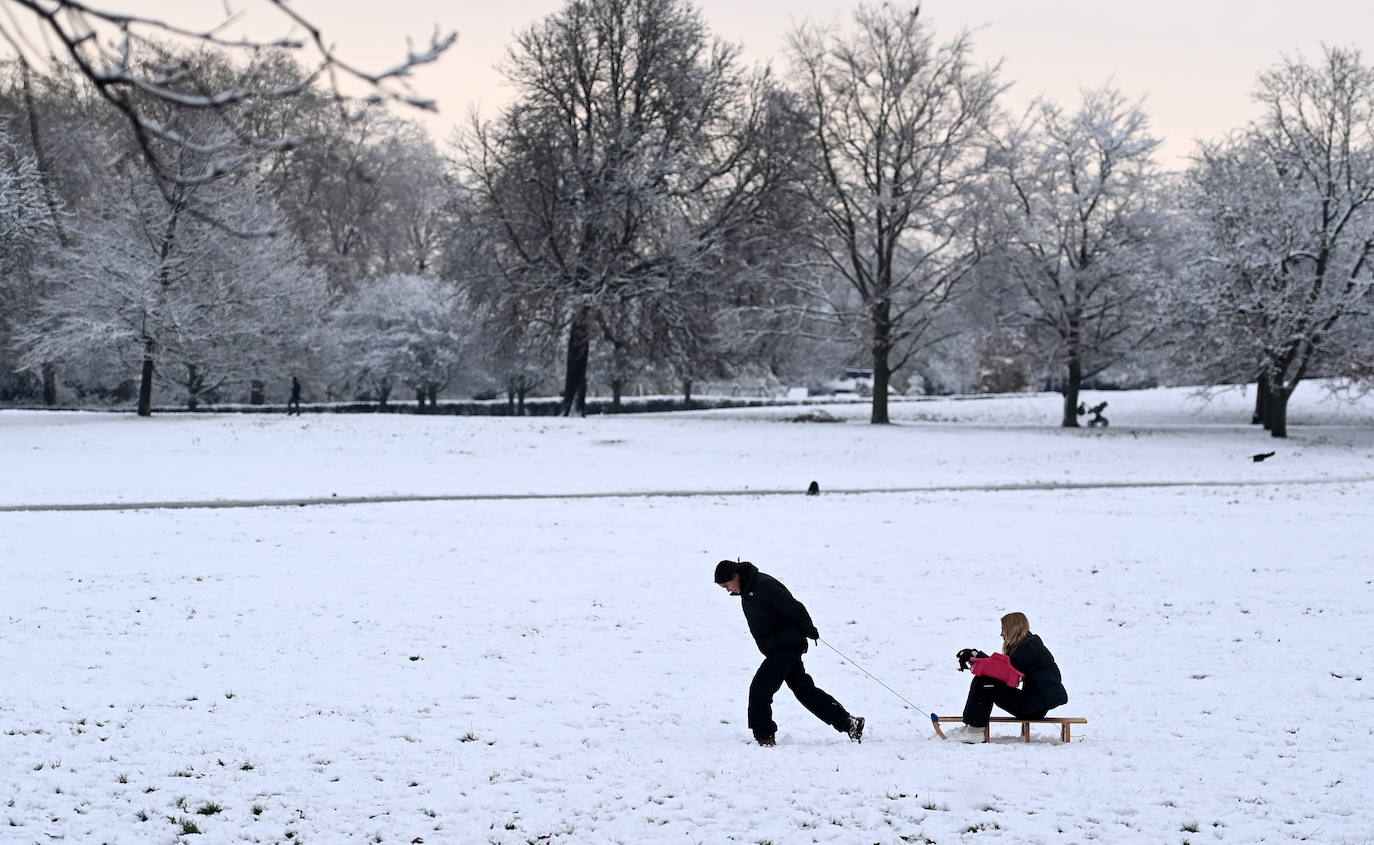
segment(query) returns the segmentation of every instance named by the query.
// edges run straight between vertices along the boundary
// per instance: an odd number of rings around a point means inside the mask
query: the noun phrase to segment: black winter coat
[[[780,581],[758,570],[753,564],[745,562],[739,567],[742,609],[752,635],[760,652],[766,655],[775,650],[800,648],[803,653],[807,650],[807,637],[816,638],[818,633],[804,605],[794,597]]]
[[[1047,711],[1068,702],[1067,691],[1063,685],[1060,671],[1051,653],[1037,635],[1031,634],[1008,656],[1013,666],[1024,674],[1021,687],[1026,697],[1026,706],[1028,710],[1042,709]]]

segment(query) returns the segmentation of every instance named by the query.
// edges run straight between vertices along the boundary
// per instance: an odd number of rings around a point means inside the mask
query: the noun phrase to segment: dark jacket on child
[[[1012,665],[1024,675],[1021,687],[1028,709],[1046,711],[1067,703],[1068,696],[1062,681],[1061,674],[1052,654],[1037,635],[1031,634],[1016,647],[1008,656]]]

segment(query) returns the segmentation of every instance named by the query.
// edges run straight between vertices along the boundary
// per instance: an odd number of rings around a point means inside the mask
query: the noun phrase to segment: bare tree
[[[372,98],[433,110],[435,104],[412,91],[407,82],[415,68],[435,61],[456,41],[456,33],[434,33],[423,48],[410,47],[403,58],[392,67],[370,72],[349,62],[330,45],[321,29],[282,0],[261,0],[282,16],[289,31],[279,38],[261,39],[233,34],[239,15],[229,15],[213,28],[193,29],[175,22],[122,11],[99,9],[78,0],[0,0],[0,5],[12,14],[0,24],[0,37],[7,41],[25,68],[42,69],[52,61],[71,64],[97,90],[99,96],[125,116],[150,167],[166,181],[194,181],[214,176],[167,166],[167,145],[190,146],[209,156],[246,148],[287,148],[299,143],[300,138],[256,134],[235,108],[257,101],[296,97],[324,76],[338,103],[346,100],[342,87],[352,82],[364,86]],[[204,139],[188,138],[148,108],[151,102],[215,114],[226,132],[206,148]],[[189,45],[240,58],[236,79],[203,75],[204,66],[188,61]],[[307,56],[310,73],[284,86],[276,75],[263,72],[271,63],[270,54],[283,49]],[[17,22],[24,17],[40,32],[41,48]],[[50,56],[48,44],[59,53]]]
[[[1084,92],[1082,105],[1072,114],[1043,99],[1033,106],[1022,124],[1009,130],[990,159],[994,164],[993,190],[998,212],[997,237],[1004,250],[1001,263],[1014,281],[1015,305],[1008,316],[1026,335],[1048,365],[1064,368],[1062,426],[1077,427],[1080,385],[1141,347],[1153,332],[1149,298],[1158,285],[1157,242],[1164,219],[1157,206],[1161,187],[1152,156],[1160,143],[1149,134],[1148,116],[1140,105],[1128,103],[1119,91],[1105,88]]]
[[[838,311],[865,328],[874,372],[871,422],[888,423],[888,391],[891,377],[929,337],[933,320],[970,271],[979,250],[969,210],[969,191],[982,169],[984,137],[999,91],[995,70],[973,68],[971,36],[965,31],[941,46],[919,19],[919,7],[906,12],[889,6],[860,5],[851,32],[807,26],[793,34],[791,49],[801,119],[811,137],[813,153],[807,162],[810,203],[829,225],[820,244],[833,273],[846,281],[858,301]]]
[[[1275,437],[1287,437],[1287,404],[1296,386],[1318,366],[1354,372],[1369,358],[1368,333],[1357,328],[1374,310],[1374,104],[1374,69],[1364,64],[1357,50],[1327,47],[1317,65],[1288,58],[1260,76],[1256,97],[1264,108],[1263,116],[1235,138],[1202,147],[1189,174],[1188,204],[1202,235],[1186,285],[1177,290],[1179,314],[1191,314],[1192,344],[1212,354],[1211,374],[1216,380],[1257,380],[1262,399],[1257,414]]]
[[[465,144],[465,162],[480,203],[487,209],[504,244],[496,251],[505,287],[554,319],[567,336],[563,404],[564,414],[583,414],[590,349],[598,329],[631,311],[644,316],[643,326],[672,333],[696,330],[700,323],[686,313],[701,308],[720,265],[713,257],[728,248],[762,183],[761,173],[742,161],[754,134],[760,100],[736,66],[736,49],[711,42],[699,15],[685,0],[591,0],[573,3],[518,36],[506,73],[518,89],[517,100],[494,126],[475,125]]]

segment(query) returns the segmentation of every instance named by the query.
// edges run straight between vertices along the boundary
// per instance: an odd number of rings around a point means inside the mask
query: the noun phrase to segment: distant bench
[[[1086,718],[1078,717],[1049,717],[1038,719],[1020,719],[1013,717],[990,717],[989,723],[1020,723],[1023,739],[1030,743],[1030,724],[1052,724],[1059,725],[1062,742],[1067,743],[1071,742],[1071,726],[1075,724],[1087,724]],[[962,716],[933,716],[932,721],[941,738],[946,738],[939,726],[940,723],[962,723]],[[984,742],[990,741],[990,725],[984,729]]]

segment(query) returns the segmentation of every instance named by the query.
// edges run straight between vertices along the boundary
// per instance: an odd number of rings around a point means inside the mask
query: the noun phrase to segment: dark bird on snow
[[[808,487],[806,495],[819,495],[820,489],[817,481],[812,481]]]
[[[1274,450],[1269,452],[1252,455],[1252,461],[1257,462],[1261,462],[1275,455]]]

